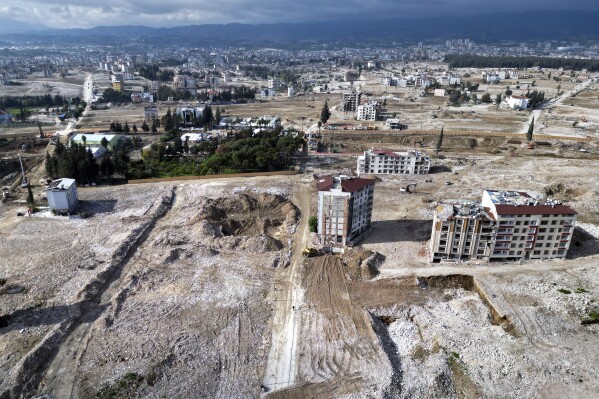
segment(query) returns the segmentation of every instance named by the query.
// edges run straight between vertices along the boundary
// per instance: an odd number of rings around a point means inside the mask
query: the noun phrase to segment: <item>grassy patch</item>
[[[95,399],[121,399],[137,397],[137,391],[144,379],[141,375],[134,373],[128,373],[123,376],[112,384],[103,386],[95,395]]]
[[[588,317],[588,318],[582,320],[581,323],[582,325],[599,324],[599,311],[597,310],[593,310],[589,312]]]
[[[561,288],[563,289],[558,289],[558,291],[564,294],[568,294],[566,295],[573,293],[570,290],[566,289],[565,289]]]
[[[588,291],[583,288],[577,288],[575,291],[575,293],[588,293]]]
[[[429,355],[429,352],[424,347],[420,345],[416,345],[411,354],[412,358],[419,361],[420,362],[424,361]]]

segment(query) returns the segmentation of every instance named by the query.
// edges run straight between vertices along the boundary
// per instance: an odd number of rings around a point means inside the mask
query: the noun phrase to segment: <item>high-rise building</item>
[[[372,215],[375,179],[352,178],[345,176],[327,176],[318,181],[319,200],[318,211],[318,234],[322,245],[330,248],[334,251],[343,251],[343,246],[351,246],[361,239],[370,228]]]

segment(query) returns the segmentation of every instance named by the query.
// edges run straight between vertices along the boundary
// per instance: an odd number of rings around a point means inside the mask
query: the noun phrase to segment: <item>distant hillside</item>
[[[599,31],[596,27],[596,22],[599,18],[599,12],[565,11],[529,11],[518,13],[501,13],[473,17],[431,18],[420,18],[414,19],[400,18],[376,20],[358,20],[265,24],[250,25],[246,24],[196,25],[168,28],[152,28],[144,26],[117,26],[113,27],[101,26],[89,29],[51,29],[43,31],[41,35],[28,35],[40,40],[61,40],[77,42],[99,42],[98,38],[118,40],[125,38],[138,38],[142,41],[164,44],[206,45],[271,43],[288,44],[319,41],[323,43],[344,42],[365,42],[372,41],[385,43],[469,37],[477,42],[590,39],[599,37]]]

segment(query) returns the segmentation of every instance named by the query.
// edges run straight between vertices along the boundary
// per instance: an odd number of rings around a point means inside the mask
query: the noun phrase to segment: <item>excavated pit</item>
[[[300,213],[296,206],[290,201],[280,195],[263,193],[259,194],[241,193],[230,197],[214,199],[205,199],[201,205],[196,221],[206,221],[213,230],[216,235],[229,236],[247,236],[252,237],[264,235],[276,238],[291,231],[299,219]]]
[[[514,337],[518,337],[519,333],[506,314],[501,314],[480,285],[473,276],[467,275],[453,274],[455,275],[422,277],[417,278],[417,284],[422,288],[460,289],[476,293],[488,309],[491,317],[491,321],[493,325],[501,326],[507,333]]]

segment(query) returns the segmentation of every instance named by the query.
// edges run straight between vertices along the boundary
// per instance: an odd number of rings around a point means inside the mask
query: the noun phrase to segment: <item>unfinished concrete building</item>
[[[327,175],[318,181],[319,200],[318,211],[318,234],[321,244],[336,252],[342,252],[344,246],[351,246],[361,239],[370,228],[372,214],[375,179],[350,178],[345,176],[332,177]]]
[[[431,162],[430,158],[420,151],[394,152],[389,150],[377,149],[370,149],[357,158],[357,174],[429,174]]]
[[[359,105],[360,105],[362,93],[360,92],[352,91],[343,93],[343,100],[342,107],[344,112],[356,112]]]
[[[444,204],[437,207],[434,218],[430,245],[431,259],[434,263],[444,259],[460,260],[473,259],[483,259],[489,261],[501,261],[535,259],[565,258],[570,245],[575,225],[576,213],[573,209],[554,200],[536,200],[525,192],[485,190],[481,203],[464,202],[460,204]]]

